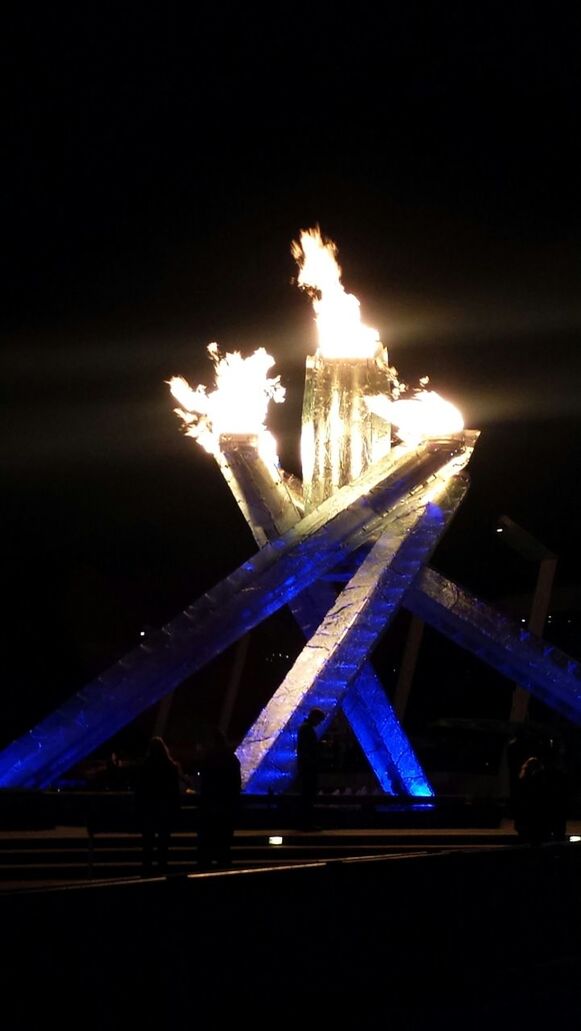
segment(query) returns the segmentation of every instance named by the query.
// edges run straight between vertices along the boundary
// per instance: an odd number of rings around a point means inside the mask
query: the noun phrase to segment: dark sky
[[[377,326],[403,379],[413,383],[422,375],[463,409],[468,424],[484,431],[472,463],[472,492],[435,558],[436,566],[490,599],[530,589],[535,574],[502,548],[493,531],[497,516],[506,512],[559,554],[558,588],[579,585],[580,349],[579,26],[569,6],[553,5],[534,21],[516,5],[411,5],[392,5],[382,14],[300,6],[265,15],[256,8],[216,5],[184,22],[165,11],[83,5],[69,16],[24,14],[6,25],[7,106],[3,120],[3,382],[6,425],[2,438],[4,583],[2,737],[10,738],[137,642],[141,627],[163,623],[248,556],[252,540],[212,461],[180,434],[164,381],[176,372],[209,383],[208,342],[248,353],[261,344],[274,356],[289,397],[272,415],[284,465],[296,471],[305,355],[315,350],[311,306],[294,286],[290,243],[301,228],[317,223],[338,243],[346,287],[360,298],[366,322]]]

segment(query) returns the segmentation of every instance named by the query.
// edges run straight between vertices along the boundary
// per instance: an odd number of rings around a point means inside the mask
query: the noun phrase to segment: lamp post
[[[511,547],[526,560],[538,563],[538,575],[528,620],[528,631],[538,637],[542,637],[549,607],[552,588],[558,557],[533,536],[508,517],[503,515],[499,520],[496,530],[506,544]],[[523,722],[527,717],[530,693],[519,685],[515,685],[512,698],[510,721]]]
[[[425,624],[421,618],[412,614],[396,685],[393,704],[395,712],[399,720],[403,721],[405,715],[416,667]]]

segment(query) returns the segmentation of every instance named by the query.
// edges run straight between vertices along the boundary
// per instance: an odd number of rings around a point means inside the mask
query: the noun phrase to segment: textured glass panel
[[[395,449],[352,484],[344,487],[272,544],[265,547],[187,609],[181,615],[82,690],[62,708],[0,753],[0,787],[43,787],[47,785],[242,636],[290,600],[396,518],[397,502],[434,475],[450,456],[463,450],[464,441],[429,442],[413,450]]]
[[[581,666],[562,652],[526,631],[499,612],[431,569],[425,569],[406,597],[405,606],[426,622],[493,667],[553,708],[577,723],[581,723]]]
[[[241,761],[243,782],[247,791],[284,791],[293,779],[296,735],[303,718],[311,707],[318,706],[327,714],[319,732],[324,732],[334,712],[400,605],[409,586],[431,554],[467,489],[467,480],[461,476],[449,476],[450,470],[435,493],[432,485],[429,490],[415,492],[396,505],[383,533],[342,592],[249,732],[237,753]]]
[[[388,794],[401,793],[419,797],[431,796],[433,792],[417,758],[370,663],[365,663],[340,705],[383,791]],[[266,467],[256,450],[245,442],[241,445],[232,438],[222,439],[220,466],[236,497],[241,496],[246,500],[241,508],[259,545],[279,535],[281,518],[286,518],[285,529],[300,519],[296,508],[290,503],[286,487],[281,485],[276,471]],[[327,584],[319,580],[289,603],[290,609],[308,640],[335,601],[335,591]],[[259,765],[253,778],[253,792],[261,794],[269,791],[269,770]],[[259,523],[255,522],[252,512],[258,513]],[[265,517],[265,511],[270,513],[270,522]]]

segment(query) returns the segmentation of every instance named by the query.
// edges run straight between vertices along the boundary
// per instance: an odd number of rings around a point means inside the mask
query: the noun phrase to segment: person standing
[[[214,865],[224,867],[231,866],[231,851],[241,791],[241,769],[239,759],[220,730],[215,729],[205,750],[199,768],[198,835],[198,850],[197,863],[202,870]]]
[[[315,830],[314,821],[314,807],[318,790],[320,759],[320,744],[316,729],[324,720],[325,714],[320,708],[316,707],[310,710],[299,729],[297,737],[297,775],[299,794],[299,830]]]
[[[159,737],[153,737],[150,742],[147,755],[141,767],[135,794],[137,816],[142,835],[142,876],[151,876],[156,866],[156,872],[162,875],[166,874],[170,838],[177,819],[180,801],[180,770],[178,765],[173,759],[163,739]]]

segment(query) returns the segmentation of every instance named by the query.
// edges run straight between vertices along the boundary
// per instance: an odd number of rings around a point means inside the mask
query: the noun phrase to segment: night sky
[[[296,473],[305,357],[315,349],[311,304],[294,285],[290,245],[300,229],[317,223],[338,245],[344,285],[360,299],[364,320],[377,328],[401,377],[412,385],[422,376],[463,410],[467,425],[483,430],[471,468],[471,492],[434,558],[434,565],[478,594],[502,604],[533,589],[535,570],[501,544],[493,528],[506,513],[559,555],[557,590],[571,619],[581,579],[580,551],[581,365],[578,24],[555,4],[534,22],[515,5],[411,4],[350,11],[282,8],[267,19],[251,7],[216,5],[184,22],[166,13],[101,5],[62,15],[15,15],[3,35],[9,86],[4,126],[2,383],[6,394],[2,440],[3,650],[0,744],[10,740],[138,642],[142,628],[161,625],[251,554],[254,542],[212,459],[181,434],[165,381],[174,373],[211,384],[206,345],[215,339],[224,350],[267,348],[287,389],[287,403],[271,407],[270,426],[278,436],[282,464]],[[253,636],[236,726],[240,733],[289,663],[282,658],[301,642],[283,615]],[[460,661],[433,691],[425,676],[410,717],[419,722],[449,714],[500,715],[508,698],[492,680],[467,698],[465,668]],[[215,719],[232,659],[231,652],[191,685],[188,719]],[[573,622],[561,644],[581,656]],[[387,641],[381,661],[392,667]]]

